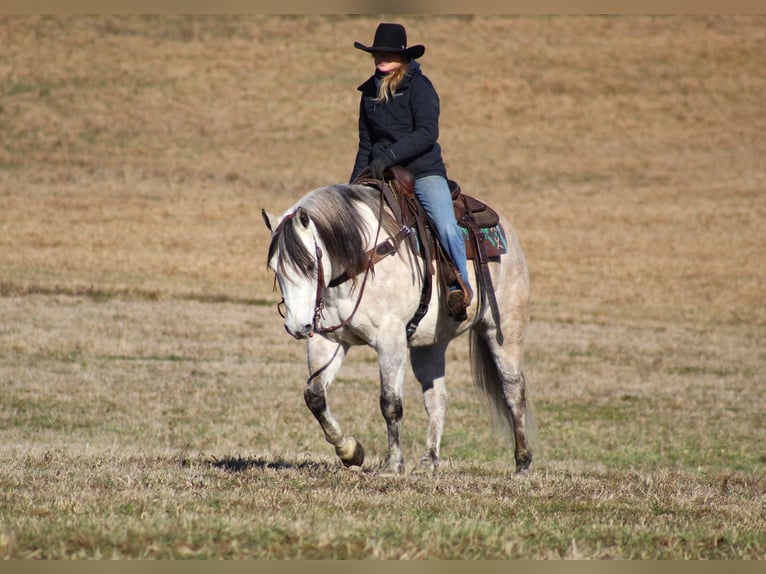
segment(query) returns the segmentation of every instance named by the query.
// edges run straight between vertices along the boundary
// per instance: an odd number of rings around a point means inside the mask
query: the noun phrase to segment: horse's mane
[[[367,262],[366,251],[372,238],[360,212],[361,205],[366,205],[376,216],[380,210],[380,190],[356,185],[332,185],[317,189],[309,193],[296,205],[295,209],[304,208],[314,223],[320,238],[326,249],[334,270],[347,273],[352,278],[363,271]],[[296,222],[286,217],[272,236],[268,254],[269,261],[279,249],[279,272],[283,272],[286,265],[290,265],[307,278],[311,278],[315,272],[315,253],[308,251],[303,243],[298,238],[295,229]],[[383,214],[381,240],[387,235],[395,236],[399,227],[390,212],[386,209]]]

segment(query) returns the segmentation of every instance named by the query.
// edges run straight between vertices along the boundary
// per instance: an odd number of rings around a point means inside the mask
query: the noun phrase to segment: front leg
[[[345,436],[338,422],[332,414],[326,400],[327,391],[344,360],[348,347],[343,344],[334,343],[320,336],[316,336],[309,339],[307,345],[310,376],[304,392],[304,398],[307,405],[318,421],[325,435],[326,440],[335,447],[335,452],[345,466],[361,466],[364,460],[364,451],[360,443],[350,436]]]
[[[381,474],[402,474],[404,470],[404,458],[401,450],[400,435],[403,412],[403,391],[406,363],[406,342],[405,331],[403,327],[398,329],[392,329],[388,336],[379,334],[379,341],[386,341],[376,346],[378,357],[381,384],[380,395],[380,407],[387,426],[388,444],[388,454],[380,470]]]
[[[434,476],[438,472],[440,445],[448,404],[448,397],[445,382],[446,361],[445,356],[447,344],[440,344],[427,347],[411,348],[410,353],[410,359],[415,376],[422,388],[425,408],[428,419],[426,439],[426,449],[415,472]]]

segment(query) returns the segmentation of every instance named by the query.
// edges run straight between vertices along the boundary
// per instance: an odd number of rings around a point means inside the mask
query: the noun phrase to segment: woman
[[[442,245],[456,266],[460,275],[458,281],[450,287],[447,303],[448,310],[456,320],[463,321],[472,296],[468,275],[464,239],[455,219],[446,173],[438,138],[439,98],[431,82],[422,72],[416,59],[424,55],[425,47],[421,45],[407,46],[406,30],[401,24],[381,23],[376,30],[373,45],[369,47],[355,41],[354,47],[372,54],[375,64],[375,73],[357,89],[362,92],[359,113],[359,145],[351,180],[354,181],[368,166],[372,177],[382,179],[385,168],[397,164],[407,168],[415,179],[415,193],[430,217]]]

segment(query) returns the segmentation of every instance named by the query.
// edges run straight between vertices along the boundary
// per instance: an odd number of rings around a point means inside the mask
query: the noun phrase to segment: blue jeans
[[[419,178],[415,180],[414,190],[416,195],[431,219],[441,244],[458,269],[466,286],[470,289],[470,280],[467,269],[466,253],[463,233],[459,228],[455,217],[450,193],[447,180],[438,174]]]

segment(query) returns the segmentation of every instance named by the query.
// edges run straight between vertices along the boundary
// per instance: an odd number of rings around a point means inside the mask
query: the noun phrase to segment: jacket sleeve
[[[372,146],[371,137],[371,132],[368,119],[364,107],[364,96],[360,97],[359,114],[359,120],[358,124],[359,138],[358,148],[351,176],[349,182],[353,182],[359,175],[369,164]]]
[[[424,76],[418,76],[411,86],[411,98],[410,102],[414,129],[411,133],[404,137],[400,138],[387,149],[393,162],[399,164],[406,163],[412,159],[426,152],[434,146],[438,140],[439,130],[438,125],[440,109],[438,94],[429,80]]]

